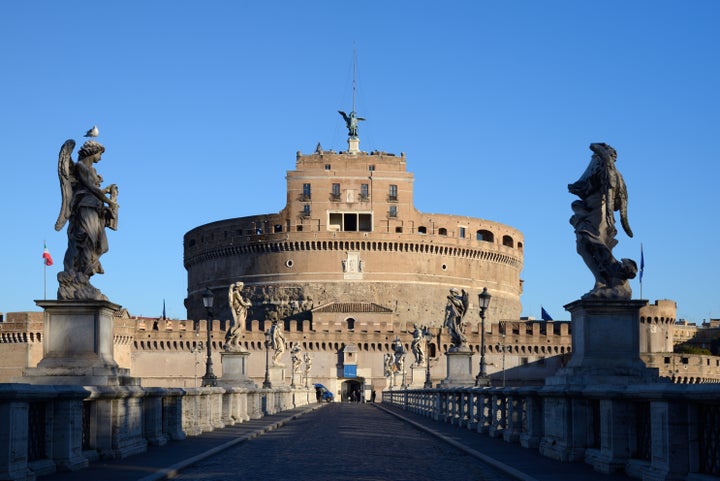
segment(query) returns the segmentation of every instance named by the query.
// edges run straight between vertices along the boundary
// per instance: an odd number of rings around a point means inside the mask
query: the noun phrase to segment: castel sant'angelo
[[[413,203],[413,174],[407,170],[407,157],[383,152],[364,152],[359,149],[359,138],[350,136],[347,152],[323,151],[320,146],[311,154],[297,154],[295,170],[287,172],[287,204],[279,213],[257,215],[214,222],[189,231],[184,237],[184,263],[188,273],[188,319],[198,319],[205,315],[201,295],[208,286],[224,303],[216,313],[223,319],[231,317],[226,292],[236,280],[244,283],[243,295],[253,302],[248,319],[282,319],[304,331],[331,329],[351,330],[365,323],[370,313],[374,323],[396,328],[414,323],[439,327],[442,323],[444,300],[451,288],[464,289],[476,296],[485,286],[493,295],[488,317],[494,319],[518,319],[521,311],[520,296],[522,292],[523,236],[519,230],[500,223],[478,218],[418,212]],[[467,319],[480,320],[472,298]]]
[[[214,222],[191,230],[184,237],[184,263],[188,273],[188,295],[186,302],[189,320],[205,316],[201,295],[209,287],[220,301],[215,314],[223,320],[232,317],[227,292],[238,280],[244,284],[242,295],[250,301],[246,333],[266,330],[271,319],[282,321],[289,343],[329,345],[340,347],[327,367],[333,370],[346,349],[358,350],[361,360],[356,367],[370,378],[382,377],[382,355],[397,336],[406,345],[415,325],[429,327],[435,335],[430,347],[434,358],[438,342],[447,342],[442,334],[443,312],[450,289],[466,290],[470,296],[466,318],[476,332],[479,321],[477,294],[485,287],[493,294],[488,319],[520,319],[524,237],[519,230],[504,224],[479,218],[419,212],[413,205],[414,179],[404,154],[361,151],[357,130],[350,126],[355,111],[348,118],[348,150],[344,152],[324,151],[320,145],[310,154],[297,153],[295,169],[287,172],[287,203],[279,213],[263,214]],[[367,349],[376,352],[374,362],[362,354]],[[413,356],[408,350],[408,367]],[[335,374],[327,371],[322,378]]]

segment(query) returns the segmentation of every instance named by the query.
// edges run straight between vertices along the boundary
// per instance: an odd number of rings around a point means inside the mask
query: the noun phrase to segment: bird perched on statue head
[[[95,125],[89,130],[88,130],[84,136],[85,137],[96,137],[99,135],[99,131],[97,127]]]

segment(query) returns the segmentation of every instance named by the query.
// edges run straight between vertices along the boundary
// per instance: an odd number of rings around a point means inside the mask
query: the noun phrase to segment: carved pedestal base
[[[572,325],[572,356],[568,365],[546,380],[546,385],[595,385],[599,384],[624,385],[631,383],[657,382],[659,370],[647,368],[640,358],[639,345],[639,309],[648,303],[643,300],[579,300],[564,306],[571,313]]]
[[[246,368],[247,364],[247,359],[250,354],[249,352],[221,352],[222,370],[222,375],[219,380],[219,384],[225,386],[249,388],[256,387],[255,383],[248,377]]]
[[[595,403],[586,397],[569,396],[567,392],[590,387],[607,393],[614,390],[621,392],[629,385],[646,384],[659,382],[657,369],[648,369],[641,360],[639,350],[639,309],[648,302],[641,300],[580,300],[564,306],[572,315],[572,358],[566,367],[559,370],[556,375],[546,379],[546,386],[543,390],[545,432],[539,446],[541,454],[562,461],[586,460],[601,472],[612,472],[625,465],[631,449],[626,442],[633,437],[629,432],[627,419],[631,417],[626,404],[603,400]],[[602,450],[593,449],[597,434],[601,437]],[[593,427],[597,424],[601,430],[594,434]]]
[[[453,387],[461,387],[474,386],[475,380],[472,374],[472,360],[473,352],[469,351],[450,351],[444,354],[447,356],[447,376],[439,385],[440,388]]]
[[[269,379],[273,387],[286,386],[285,373],[285,367],[280,365],[276,365],[278,366],[273,366],[269,367]]]
[[[414,389],[421,388],[424,386],[426,375],[426,370],[424,366],[413,365],[411,368],[411,374],[410,378],[407,383],[409,388]]]
[[[130,378],[129,369],[120,369],[114,358],[114,314],[120,309],[119,305],[104,300],[64,301],[41,300],[36,302],[44,311],[44,329],[43,358],[36,367],[24,370],[24,377],[16,381],[34,384],[73,384],[91,386],[139,385],[139,379]]]

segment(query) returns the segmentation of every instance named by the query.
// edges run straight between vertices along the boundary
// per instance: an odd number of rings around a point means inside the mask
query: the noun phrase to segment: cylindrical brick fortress
[[[392,323],[441,326],[447,293],[452,286],[469,292],[470,308],[466,320],[477,323],[477,294],[486,286],[493,296],[488,319],[518,319],[521,311],[520,297],[524,239],[521,232],[509,226],[484,219],[442,214],[428,214],[417,211],[413,204],[413,174],[406,172],[406,157],[378,152],[339,153],[318,151],[309,155],[297,155],[296,170],[287,172],[287,205],[281,212],[218,221],[192,229],[184,236],[184,263],[188,273],[187,319],[199,319],[207,316],[200,297],[207,286],[215,293],[214,317],[225,320],[231,317],[226,294],[232,282],[242,281],[245,285],[243,293],[253,304],[248,320],[274,318],[312,322],[312,309],[333,304],[374,303],[392,312]],[[340,322],[352,315],[352,307],[338,313]]]

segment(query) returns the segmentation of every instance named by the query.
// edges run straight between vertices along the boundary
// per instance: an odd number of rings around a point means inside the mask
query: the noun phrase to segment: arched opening
[[[476,233],[476,240],[480,241],[489,242],[494,242],[494,234],[491,232],[487,230],[478,230]]]
[[[357,379],[345,380],[341,383],[340,402],[365,402],[364,385],[363,379],[359,378]]]

